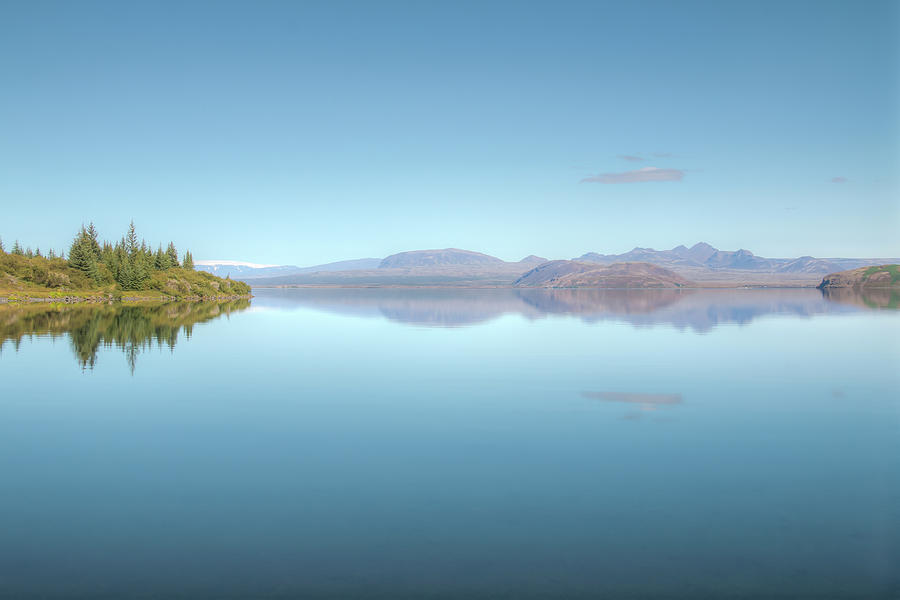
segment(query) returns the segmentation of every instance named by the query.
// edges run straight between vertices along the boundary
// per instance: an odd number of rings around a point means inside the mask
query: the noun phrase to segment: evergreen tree
[[[124,240],[125,249],[130,258],[136,257],[139,248],[133,219],[130,223],[128,232]]]
[[[116,280],[124,290],[136,290],[143,289],[144,282],[149,278],[152,267],[152,259],[149,255],[145,242],[139,245],[133,220],[129,226],[128,232],[121,242],[122,253],[116,273]]]
[[[190,270],[194,270],[194,264],[191,252],[186,250],[182,264],[182,268]]]
[[[34,254],[31,248],[29,246],[25,251],[24,255],[28,258],[33,258],[34,256]]]
[[[0,254],[5,254],[5,249],[2,240],[2,238],[0,238]]]
[[[15,240],[12,248],[11,253],[15,255],[24,255],[24,252],[18,241],[19,240]]]
[[[173,242],[170,241],[167,248],[166,253],[169,257],[170,265],[173,267],[177,267],[180,265],[176,248]]]
[[[162,271],[170,268],[171,266],[168,253],[164,252],[160,244],[157,250],[154,257],[154,263],[153,265],[154,269]]]
[[[48,252],[47,258],[51,260],[55,259],[56,258],[56,254],[54,250],[51,248]]]
[[[109,264],[109,259],[113,252],[113,248],[111,244],[105,241],[101,247],[100,256],[100,261],[107,266],[112,270]]]
[[[90,233],[83,225],[80,231],[75,237],[70,248],[68,264],[72,267],[78,269],[90,277],[97,283],[100,279],[100,273],[98,263],[93,250]]]
[[[118,280],[117,274],[119,261],[113,246],[108,242],[104,242],[101,252],[102,260],[103,263],[107,268],[116,280]]]
[[[93,222],[90,222],[88,229],[87,227],[88,242],[96,260],[100,261],[101,257],[101,249],[100,245],[98,241],[98,234]]]
[[[144,274],[141,281],[149,277],[154,268],[154,253],[146,244],[142,242],[142,246],[138,256],[138,260],[140,268],[140,272]]]
[[[35,251],[35,256],[40,257],[42,257],[42,255],[39,247],[37,247]]]
[[[125,264],[127,260],[127,254],[124,248],[125,244],[124,237],[114,246],[110,248],[109,252],[105,254],[104,262],[117,282],[121,285],[124,277]]]

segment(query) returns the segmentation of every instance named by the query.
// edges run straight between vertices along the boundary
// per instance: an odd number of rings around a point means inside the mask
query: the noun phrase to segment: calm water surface
[[[0,309],[0,598],[900,598],[900,315],[891,294],[823,296],[815,290],[648,292],[469,290],[259,290],[250,304]]]

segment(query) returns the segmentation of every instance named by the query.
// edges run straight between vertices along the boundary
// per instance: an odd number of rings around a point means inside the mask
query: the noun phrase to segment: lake
[[[0,598],[434,598],[899,598],[900,592],[900,322],[896,293],[822,293],[816,290],[543,290],[259,289],[250,303],[0,308]]]

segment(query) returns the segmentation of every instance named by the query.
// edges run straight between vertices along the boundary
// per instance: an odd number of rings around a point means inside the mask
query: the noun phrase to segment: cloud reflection
[[[683,403],[683,399],[681,394],[661,394],[639,393],[582,391],[581,394],[584,398],[609,402],[636,404],[642,405],[642,410],[645,405],[647,410],[654,410],[661,405],[674,405]]]
[[[580,395],[586,399],[612,403],[620,403],[637,406],[637,411],[628,412],[621,418],[625,420],[640,420],[647,412],[654,412],[660,409],[683,404],[683,396],[678,393],[640,393],[605,391],[582,391]]]

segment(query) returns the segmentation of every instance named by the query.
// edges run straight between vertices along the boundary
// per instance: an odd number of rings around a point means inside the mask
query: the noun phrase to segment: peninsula
[[[886,288],[900,288],[900,264],[887,264],[860,268],[832,273],[824,277],[818,287],[822,289],[833,288],[856,288],[863,289]]]
[[[24,248],[17,240],[8,252],[0,239],[0,302],[49,300],[66,302],[124,300],[200,300],[245,298],[250,296],[250,286],[246,283],[195,270],[191,252],[186,251],[180,259],[174,243],[170,242],[164,250],[161,244],[155,250],[143,240],[139,240],[132,222],[126,234],[117,242],[100,242],[93,223],[79,230],[66,253],[50,250],[45,254],[39,249]]]

